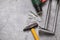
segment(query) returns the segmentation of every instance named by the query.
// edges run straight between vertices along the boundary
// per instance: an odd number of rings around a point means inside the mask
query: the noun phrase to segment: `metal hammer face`
[[[39,27],[38,26],[38,24],[36,23],[34,23],[30,25],[23,29],[23,31],[27,31],[32,29],[33,28]]]

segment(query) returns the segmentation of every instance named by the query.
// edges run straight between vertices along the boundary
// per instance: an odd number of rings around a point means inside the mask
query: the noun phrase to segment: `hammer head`
[[[32,30],[30,29],[34,28],[38,27],[38,24],[36,23],[34,23],[30,25],[23,29],[23,31]]]

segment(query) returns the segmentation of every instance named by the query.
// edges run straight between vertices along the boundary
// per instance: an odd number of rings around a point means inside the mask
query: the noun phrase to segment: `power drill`
[[[41,16],[42,14],[42,7],[45,3],[47,0],[31,0],[34,7],[38,15]]]

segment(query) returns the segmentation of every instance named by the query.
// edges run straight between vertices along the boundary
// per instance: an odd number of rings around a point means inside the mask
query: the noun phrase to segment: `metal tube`
[[[57,2],[55,13],[56,12],[55,14],[54,21],[53,27],[54,25],[53,30],[54,34],[55,33],[57,22],[58,15],[60,4],[60,0],[56,0]]]
[[[51,7],[52,0],[49,0],[49,2],[47,12],[45,23],[45,25],[44,29],[48,29],[49,19],[50,19]]]

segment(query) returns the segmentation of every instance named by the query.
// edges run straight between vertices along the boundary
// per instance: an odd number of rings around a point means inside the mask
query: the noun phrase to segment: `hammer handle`
[[[31,32],[35,40],[39,40],[39,38],[34,28],[33,29],[32,27]]]

